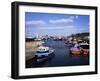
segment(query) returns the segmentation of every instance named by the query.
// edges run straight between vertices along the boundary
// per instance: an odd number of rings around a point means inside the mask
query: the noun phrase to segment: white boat
[[[40,46],[37,51],[35,55],[37,63],[38,62],[40,62],[46,59],[53,54],[54,54],[54,49],[50,48],[51,47]]]

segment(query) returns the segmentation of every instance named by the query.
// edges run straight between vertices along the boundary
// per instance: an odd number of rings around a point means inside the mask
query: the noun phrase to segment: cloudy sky
[[[25,15],[25,26],[26,24],[25,31],[25,36],[28,37],[34,37],[38,35],[43,36],[43,35],[56,36],[67,36],[72,34],[85,32],[89,32],[89,16],[87,15],[69,14],[56,14],[44,13],[40,13],[26,12]]]

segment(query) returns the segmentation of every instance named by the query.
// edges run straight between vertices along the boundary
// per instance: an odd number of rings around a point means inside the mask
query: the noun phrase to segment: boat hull
[[[47,60],[54,55],[54,50],[50,50],[49,52],[45,53],[38,54],[38,52],[35,56],[35,61],[37,62],[41,62]]]

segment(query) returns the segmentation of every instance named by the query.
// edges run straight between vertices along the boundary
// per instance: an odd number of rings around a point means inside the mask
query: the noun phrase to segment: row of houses
[[[66,43],[68,42],[71,43],[82,43],[82,42],[90,44],[89,43],[89,33],[79,33],[81,34],[76,35],[78,34],[72,35],[67,37],[67,39],[65,39]]]

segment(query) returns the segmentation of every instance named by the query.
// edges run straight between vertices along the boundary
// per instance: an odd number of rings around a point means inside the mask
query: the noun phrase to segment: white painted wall
[[[12,81],[14,80],[10,78],[11,60],[11,2],[15,0],[1,0],[0,3],[0,38],[3,38],[1,39],[0,40],[0,81]],[[37,2],[50,3],[66,4],[79,5],[95,6],[98,6],[98,14],[100,14],[100,5],[99,7],[100,3],[100,0],[20,0],[23,1]],[[50,81],[52,80],[53,81],[80,81],[78,80],[85,81],[99,81],[100,79],[100,74],[96,75],[88,75],[76,76],[72,76],[60,77],[46,78],[34,79],[36,81],[48,81],[46,80]],[[99,60],[100,54],[99,56],[100,51],[98,51],[98,63],[99,61],[100,63],[100,58]],[[99,29],[100,24],[98,23],[98,31],[100,31],[100,27]],[[27,79],[25,80],[28,81],[33,81],[33,79]],[[98,22],[100,21],[100,15],[98,17]],[[98,48],[100,48],[100,42],[98,44]],[[99,63],[98,67],[99,66],[98,68],[100,68],[100,64],[99,62],[98,65]],[[100,38],[99,36],[98,41],[100,41]],[[100,32],[97,34],[100,35]]]

